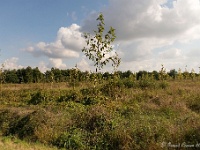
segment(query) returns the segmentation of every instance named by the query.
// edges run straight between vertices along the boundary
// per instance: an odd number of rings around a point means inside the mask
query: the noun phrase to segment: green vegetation
[[[0,148],[9,149],[41,149],[47,149],[47,147],[36,147],[33,145],[26,147],[26,143],[41,143],[45,145],[52,146],[48,149],[71,149],[86,150],[91,149],[104,150],[149,150],[166,149],[175,148],[172,146],[184,143],[187,145],[195,145],[200,143],[200,85],[199,74],[192,72],[184,72],[173,70],[167,73],[163,65],[160,72],[155,71],[151,72],[141,71],[134,73],[130,71],[122,72],[115,69],[121,63],[116,53],[113,57],[104,58],[106,54],[112,51],[110,44],[115,38],[114,29],[111,27],[109,31],[103,38],[104,24],[103,16],[101,14],[98,19],[100,23],[98,26],[98,31],[95,31],[95,37],[91,39],[89,35],[85,35],[90,49],[84,47],[83,52],[93,61],[97,71],[95,73],[81,72],[76,66],[74,69],[62,70],[55,68],[42,73],[36,68],[29,67],[16,70],[0,70],[1,81],[0,98],[0,131],[1,135],[0,144]],[[97,72],[111,60],[114,68],[114,73],[107,72],[103,73]],[[180,146],[176,149],[188,149]],[[20,143],[20,148],[15,143]],[[98,84],[95,84],[96,80],[98,80]],[[19,140],[27,141],[25,143]]]
[[[57,149],[56,147],[52,148],[54,147],[45,146],[44,144],[36,143],[30,143],[22,141],[13,136],[10,136],[6,137],[0,137],[0,149],[3,150],[34,150],[32,149],[37,150],[55,150]]]
[[[0,129],[3,136],[12,136],[28,142],[38,142],[66,149],[157,149],[161,149],[162,142],[182,143],[195,144],[200,141],[200,123],[199,104],[200,82],[191,80],[179,81],[159,81],[147,78],[140,80],[136,80],[131,77],[120,79],[116,82],[112,82],[112,79],[104,80],[96,88],[100,91],[98,97],[94,96],[93,85],[85,82],[79,82],[79,84],[75,89],[66,83],[55,83],[51,88],[51,83],[46,83],[43,89],[43,83],[21,84],[4,84],[2,87],[2,95],[0,101]]]
[[[23,69],[25,68],[14,70],[3,70],[0,74],[0,80],[1,84],[11,83],[15,84],[16,83],[52,83],[66,82],[70,84],[71,85],[77,85],[79,81],[80,82],[89,81],[93,81],[95,76],[98,80],[102,78],[106,80],[114,78],[114,74],[113,73],[105,72],[100,72],[94,73],[86,71],[84,72],[80,71],[77,67],[75,68],[70,69],[62,70],[56,68],[52,68],[43,73],[40,72],[38,68],[34,68],[28,67],[27,68]],[[134,79],[132,80],[138,80],[143,79],[146,77],[151,78],[155,80],[174,80],[178,81],[193,80],[195,81],[200,80],[200,75],[192,71],[191,73],[187,72],[182,72],[184,73],[178,72],[174,69],[167,72],[165,72],[161,74],[161,72],[153,71],[154,72],[141,71],[134,73],[133,73],[129,70],[124,72],[120,71],[116,71],[115,73],[120,79],[129,78],[129,77]],[[187,77],[183,77],[187,75]]]
[[[105,28],[104,17],[101,13],[97,19],[99,22],[98,26],[97,24],[98,30],[93,32],[95,33],[95,36],[93,38],[89,33],[85,33],[84,35],[88,47],[84,47],[82,50],[88,58],[94,62],[94,66],[96,67],[96,72],[100,71],[105,66],[111,61],[112,61],[112,65],[115,71],[120,64],[120,58],[119,58],[117,53],[115,51],[115,55],[111,56],[108,56],[113,52],[113,48],[111,45],[112,41],[113,43],[116,37],[115,34],[115,29],[112,27],[111,26],[107,34],[103,35]]]

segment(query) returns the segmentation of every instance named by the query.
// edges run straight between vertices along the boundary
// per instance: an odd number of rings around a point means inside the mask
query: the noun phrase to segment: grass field
[[[134,81],[127,79],[114,82],[103,81],[94,88],[93,84],[84,82],[76,83],[76,86],[71,86],[66,83],[10,84],[2,84],[0,94],[0,130],[2,134],[0,141],[0,147],[6,147],[3,149],[49,149],[42,146],[35,148],[40,143],[50,146],[54,146],[58,148],[69,149],[80,149],[84,150],[91,149],[105,149],[134,150],[146,149],[150,150],[157,149],[185,149],[192,147],[197,149],[200,142],[200,81],[182,80],[161,81],[149,80]],[[26,142],[36,143],[27,146]],[[18,145],[15,141],[23,143]]]

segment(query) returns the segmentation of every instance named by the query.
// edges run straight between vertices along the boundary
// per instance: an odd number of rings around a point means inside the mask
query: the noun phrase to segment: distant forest
[[[63,69],[52,68],[43,73],[37,68],[39,67],[33,68],[29,67],[20,69],[8,70],[4,70],[0,75],[1,84],[2,83],[33,83],[54,82],[69,82],[75,79],[77,81],[87,81],[92,80],[96,75],[98,79],[102,79],[106,80],[113,79],[114,77],[113,73],[106,72],[102,73],[93,73],[86,71],[81,71],[77,68],[62,70]],[[157,80],[178,79],[192,79],[192,80],[198,77],[199,79],[200,75],[196,73],[193,71],[189,72],[187,71],[181,72],[181,70],[175,71],[177,70],[173,69],[168,72],[164,71],[166,70],[148,72],[146,71],[141,71],[133,73],[130,70],[122,72],[123,71],[117,71],[116,73],[119,79],[130,78],[134,80],[139,80],[143,78],[148,78]]]

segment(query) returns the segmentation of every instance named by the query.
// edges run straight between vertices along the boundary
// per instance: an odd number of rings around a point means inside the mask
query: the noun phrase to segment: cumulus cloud
[[[83,47],[85,43],[85,41],[82,36],[82,34],[80,31],[80,26],[76,25],[78,24],[73,24],[69,27],[61,27],[58,32],[57,35],[57,37],[55,41],[51,43],[40,42],[36,44],[25,49],[25,51],[26,51],[34,55],[35,56],[47,56],[47,57],[56,59],[57,58],[64,58],[62,59],[69,58],[77,58],[79,57],[79,53]]]
[[[133,68],[133,70],[138,69],[143,69],[158,68],[155,63],[159,63],[159,67],[160,69],[160,64],[164,62],[167,65],[174,67],[172,64],[180,65],[184,66],[183,64],[194,60],[190,57],[189,59],[177,46],[179,44],[189,44],[196,40],[200,39],[200,4],[199,0],[140,0],[142,1],[134,0],[109,0],[109,6],[101,11],[104,15],[106,27],[107,30],[109,26],[113,26],[116,30],[116,37],[117,35],[116,43],[120,43],[118,50],[117,50],[122,58],[123,63],[121,68]],[[96,29],[97,22],[96,21],[98,14],[97,12],[93,12],[88,18],[86,18],[81,31],[89,32],[94,30],[91,29]],[[192,49],[188,48],[184,50],[190,51]],[[166,61],[170,59],[170,62]],[[172,3],[169,5],[170,1]]]
[[[7,70],[18,69],[23,68],[23,66],[19,65],[18,66],[18,62],[19,58],[13,57],[12,58],[5,60],[3,64],[3,69]]]
[[[39,67],[38,67],[40,71],[44,73],[46,71],[51,69],[52,68],[67,69],[67,65],[64,63],[62,59],[56,58],[50,58],[48,62],[44,62],[44,61],[39,62]]]
[[[38,69],[39,67],[39,69],[42,73],[47,72],[45,71],[51,69],[47,67],[45,63],[46,62],[41,61],[39,64]]]
[[[85,71],[90,71],[91,69],[90,65],[88,63],[85,59],[86,58],[82,58],[82,59],[77,65],[80,70]]]
[[[194,48],[196,49],[191,49],[187,54],[188,57],[197,58],[199,61],[200,52],[200,48]]]
[[[169,9],[166,5],[162,6],[168,1],[166,0],[145,0],[141,1],[135,0],[110,0],[110,6],[102,12],[105,14],[105,21],[108,26],[115,26],[117,34],[117,39],[124,41],[132,39],[147,38],[147,37],[168,38],[174,36],[180,37],[180,34],[183,34],[200,23],[200,19],[197,15],[200,13],[200,9],[199,0],[190,0],[192,1],[184,0],[178,0],[173,2],[173,7]],[[98,14],[94,13],[86,19],[82,30],[90,31],[92,27],[95,28],[96,24],[95,20]]]
[[[188,46],[183,51],[181,44],[184,45],[190,44],[200,39],[200,4],[199,0],[109,0],[109,5],[101,10],[104,15],[106,27],[106,31],[112,25],[116,30],[116,37],[115,46],[118,44],[116,51],[122,59],[121,69],[124,70],[124,68],[135,70],[153,70],[160,69],[161,63],[169,67],[174,67],[179,65],[179,67],[191,64],[192,65],[198,66],[198,59],[200,55],[198,49],[192,50],[192,48]],[[45,65],[41,63],[41,68],[49,67],[66,68],[66,66],[63,61],[68,58],[79,58],[78,66],[84,70],[87,70],[92,67],[87,62],[85,58],[81,59],[81,50],[85,45],[85,41],[82,36],[82,32],[93,32],[97,27],[97,23],[96,19],[99,13],[93,11],[83,22],[82,26],[74,24],[68,27],[61,27],[57,33],[55,41],[49,43],[41,42],[24,49],[35,56],[45,56],[49,58],[49,64]],[[69,15],[76,20],[76,13],[73,12]],[[191,63],[192,61],[196,62]]]
[[[181,58],[182,57],[181,50],[176,48],[171,48],[173,49],[168,49],[170,50],[163,51],[159,53],[159,57],[163,59],[174,59]]]
[[[59,58],[55,59],[51,58],[49,60],[49,64],[46,66],[49,68],[55,67],[54,68],[66,69],[67,65],[66,67],[66,64],[63,63],[62,59],[57,59]]]

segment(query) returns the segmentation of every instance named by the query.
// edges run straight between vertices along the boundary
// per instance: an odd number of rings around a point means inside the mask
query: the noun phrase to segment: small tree
[[[183,77],[181,69],[179,67],[178,72],[178,78],[179,80],[183,79]]]
[[[166,73],[166,71],[163,64],[160,66],[162,66],[160,72],[160,78],[163,82],[164,78],[164,77]]]
[[[176,79],[178,73],[177,72],[175,69],[174,69],[170,70],[171,71],[167,74],[174,79]]]
[[[2,63],[2,67],[0,69],[0,86],[1,98],[2,96],[2,84],[4,80],[4,76],[3,69],[4,65]]]
[[[75,90],[75,87],[78,82],[79,75],[80,73],[79,74],[80,71],[77,66],[76,64],[74,69],[73,67],[70,71],[70,84],[73,84],[73,90]]]
[[[120,64],[120,58],[119,58],[117,53],[115,51],[115,55],[112,55],[112,57],[110,54],[113,50],[113,48],[111,44],[115,40],[116,36],[115,33],[115,29],[112,27],[110,27],[109,31],[104,35],[103,36],[105,28],[104,18],[103,14],[100,14],[97,19],[99,22],[98,26],[97,24],[98,30],[93,32],[96,34],[93,36],[88,33],[85,33],[84,36],[85,40],[86,38],[87,47],[84,47],[82,50],[86,56],[87,57],[94,62],[94,66],[96,67],[96,73],[99,71],[111,61],[114,69],[115,72],[116,70],[116,69]],[[107,55],[110,55],[110,56],[108,58]]]
[[[195,76],[195,70],[192,68],[190,75],[192,80],[194,80]]]

